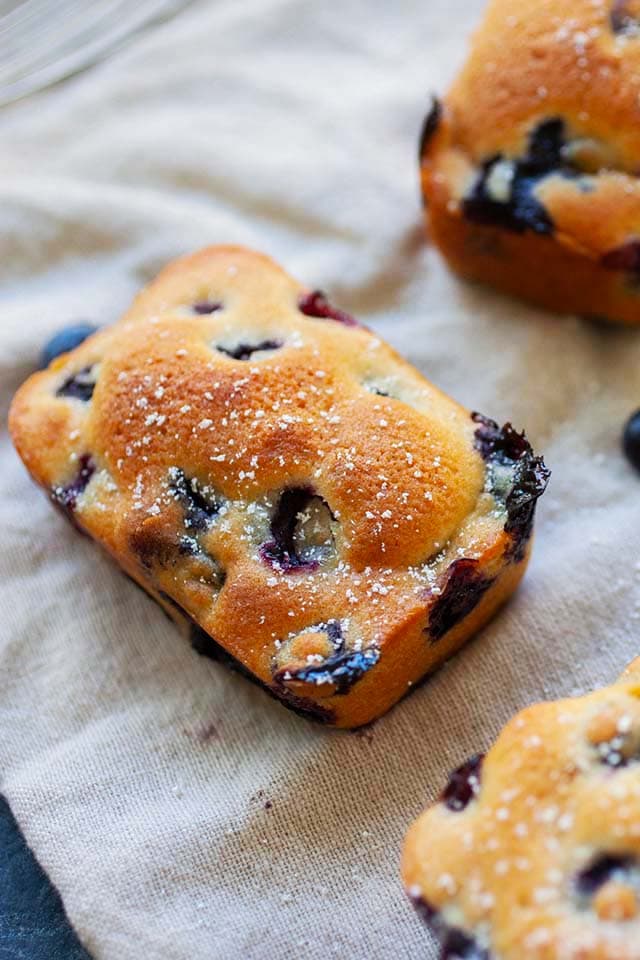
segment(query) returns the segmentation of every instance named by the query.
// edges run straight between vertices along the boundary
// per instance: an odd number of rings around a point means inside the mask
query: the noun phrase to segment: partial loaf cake
[[[508,724],[484,759],[478,754],[452,773],[439,802],[413,823],[405,843],[402,870],[405,885],[421,914],[440,939],[445,960],[640,960],[640,662],[638,658],[615,684],[580,698],[540,704],[523,711]]]
[[[420,147],[422,185],[430,233],[453,269],[467,279],[482,281],[553,310],[635,324],[640,322],[640,3],[634,0],[492,0],[473,40],[470,56],[444,101],[434,103],[425,120]]]

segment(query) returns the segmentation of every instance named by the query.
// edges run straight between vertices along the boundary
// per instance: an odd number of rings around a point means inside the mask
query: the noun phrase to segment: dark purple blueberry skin
[[[77,499],[86,489],[96,470],[95,463],[90,454],[85,454],[79,460],[78,470],[72,481],[67,486],[54,488],[50,494],[52,502],[74,523],[73,515],[77,504]]]
[[[485,461],[506,465],[513,465],[513,484],[506,498],[507,521],[504,529],[511,537],[512,543],[509,559],[518,563],[524,558],[527,543],[532,533],[536,504],[546,489],[551,474],[541,457],[536,457],[524,433],[519,433],[508,423],[501,427],[494,421],[474,412],[471,418],[479,425],[475,433],[476,446]]]
[[[445,586],[434,602],[429,614],[427,629],[429,640],[434,643],[441,639],[445,634],[468,615],[478,604],[489,588],[494,584],[495,578],[487,577],[478,571],[478,561],[474,559],[461,558],[452,562],[448,568]]]
[[[493,960],[491,952],[479,946],[473,937],[458,928],[450,927],[444,923],[438,911],[424,899],[420,897],[412,897],[412,903],[420,916],[440,942],[440,960]]]
[[[529,231],[542,235],[553,234],[555,226],[548,212],[534,194],[534,188],[545,177],[556,171],[568,177],[574,177],[577,172],[564,159],[562,149],[565,144],[565,125],[561,118],[555,117],[542,122],[531,133],[526,154],[516,161],[509,202],[498,202],[487,192],[487,182],[496,164],[506,159],[502,154],[497,154],[485,161],[470,194],[463,200],[463,214],[469,220],[476,223],[498,227],[518,233]]]
[[[518,460],[531,453],[531,447],[524,433],[518,433],[509,422],[501,427],[494,421],[476,412],[472,412],[472,420],[480,425],[475,434],[477,448],[485,461],[498,460],[505,462]]]
[[[298,570],[311,571],[317,569],[318,565],[317,561],[306,561],[297,554],[294,540],[294,536],[298,515],[305,510],[310,501],[315,495],[313,489],[306,487],[286,488],[282,493],[270,525],[271,539],[261,547],[260,553],[263,559],[283,572],[293,572]]]
[[[610,15],[610,25],[614,33],[619,34],[636,34],[640,25],[638,18],[629,9],[628,0],[613,0]]]
[[[500,428],[496,422],[473,412],[472,419],[479,425],[475,432],[475,445],[486,462],[510,466],[513,471],[513,483],[505,500],[507,518],[504,529],[512,541],[506,558],[513,562],[520,562],[524,557],[533,526],[536,502],[546,488],[550,474],[542,459],[535,457],[524,433],[517,433],[509,423]],[[426,630],[429,641],[436,642],[472,612],[496,580],[481,573],[477,559],[461,558],[452,562],[447,571],[444,586],[432,605]]]
[[[223,306],[221,302],[205,301],[200,301],[193,304],[192,308],[194,312],[199,315],[207,315],[219,311]]]
[[[294,670],[280,669],[274,675],[274,681],[278,687],[293,681],[317,684],[328,683],[335,685],[337,695],[346,695],[357,681],[377,663],[380,657],[380,651],[372,647],[359,651],[347,650],[341,626],[338,620],[331,620],[324,624],[319,624],[316,629],[327,633],[334,648],[334,653],[322,662]]]
[[[357,682],[378,662],[380,655],[379,649],[369,648],[362,651],[346,651],[334,654],[321,664],[311,666],[294,671],[290,671],[290,680],[315,684],[328,683],[334,683],[336,695],[346,695]],[[287,683],[282,678],[282,671],[274,676],[276,683]]]
[[[592,752],[597,762],[614,770],[625,768],[631,764],[636,764],[640,759],[640,754],[637,749],[629,749],[629,745],[628,738],[624,735],[617,734],[611,741],[601,743],[597,745],[592,745]]]
[[[463,811],[479,792],[480,783],[484,754],[476,754],[450,774],[449,780],[441,796],[441,800],[450,811],[457,812]]]
[[[219,504],[206,498],[198,488],[193,486],[192,482],[181,469],[172,474],[169,486],[171,492],[181,504],[185,513],[185,526],[191,530],[201,533],[207,529],[218,512],[220,508]]]
[[[56,392],[56,396],[75,398],[87,403],[92,399],[95,389],[95,383],[86,377],[91,373],[92,367],[89,366],[84,368],[76,374],[69,377]]]
[[[41,368],[47,368],[54,359],[76,348],[98,329],[95,325],[84,322],[79,322],[63,329],[53,336],[44,347],[41,356]]]
[[[254,353],[261,351],[278,349],[283,346],[283,342],[279,340],[267,340],[254,344],[249,344],[241,343],[231,350],[219,345],[217,347],[218,351],[235,360],[246,361],[250,360]]]
[[[623,446],[624,452],[628,460],[635,469],[640,471],[640,409],[629,418],[625,426],[623,436]]]
[[[421,131],[419,143],[419,159],[422,161],[433,137],[437,131],[442,117],[442,105],[438,97],[432,96],[431,101],[431,106],[424,119]]]
[[[579,894],[586,897],[591,897],[618,872],[628,870],[638,863],[632,855],[613,854],[605,853],[599,856],[586,868],[579,873],[576,878],[576,888]]]
[[[325,319],[331,319],[348,326],[359,326],[358,321],[351,315],[339,309],[333,307],[328,300],[323,292],[318,289],[307,294],[302,295],[298,302],[298,308],[305,315],[311,317]]]
[[[178,549],[180,555],[193,557],[199,555],[201,551],[198,541],[194,537],[188,536],[183,536],[179,538]]]
[[[475,939],[457,928],[450,928],[441,939],[441,960],[491,960],[491,954],[486,950],[480,947]]]

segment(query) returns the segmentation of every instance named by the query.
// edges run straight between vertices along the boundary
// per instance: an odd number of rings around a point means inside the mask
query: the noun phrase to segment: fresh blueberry
[[[625,455],[629,461],[636,470],[640,471],[640,409],[631,415],[625,426],[623,436],[623,447]]]
[[[454,812],[462,812],[468,805],[479,793],[482,766],[484,758],[484,754],[477,754],[451,773],[448,783],[441,796],[441,800],[447,808]]]
[[[63,329],[53,336],[48,342],[43,349],[41,359],[41,368],[45,368],[49,366],[51,362],[59,356],[76,348],[97,330],[97,326],[84,322],[80,322]]]

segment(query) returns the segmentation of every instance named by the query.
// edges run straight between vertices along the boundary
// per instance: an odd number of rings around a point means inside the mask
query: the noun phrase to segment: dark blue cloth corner
[[[82,946],[67,919],[61,899],[28,847],[4,798],[0,797],[0,960],[92,960]]]

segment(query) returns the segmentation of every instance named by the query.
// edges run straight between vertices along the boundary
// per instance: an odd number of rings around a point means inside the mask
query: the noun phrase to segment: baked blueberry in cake
[[[453,772],[438,802],[413,823],[405,842],[402,866],[403,882],[418,911],[442,944],[442,958],[482,958],[486,960],[640,960],[640,662],[638,658],[615,684],[583,697],[536,705],[521,712],[508,724],[485,757],[476,756]]]
[[[490,0],[485,16],[474,37],[469,58],[446,97],[429,105],[420,141],[421,179],[430,233],[453,269],[467,279],[482,281],[556,311],[593,316],[629,324],[640,323],[640,108],[638,104],[638,78],[640,74],[640,5],[634,0],[550,0],[535,4],[523,0]]]
[[[120,322],[98,332],[33,376],[18,392],[9,415],[14,442],[31,474],[78,529],[94,538],[186,630],[197,652],[233,666],[293,709],[335,726],[354,727],[374,720],[464,643],[512,593],[527,565],[536,502],[547,484],[548,471],[523,434],[466,410],[437,390],[385,343],[318,292],[305,289],[264,256],[236,247],[213,247],[173,263],[139,296]]]

